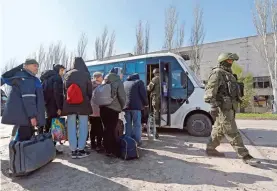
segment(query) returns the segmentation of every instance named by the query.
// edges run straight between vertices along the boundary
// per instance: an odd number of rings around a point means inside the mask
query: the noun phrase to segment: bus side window
[[[125,74],[130,75],[134,74],[136,71],[136,63],[132,62],[126,62],[125,65],[126,69]]]
[[[181,72],[183,71],[179,70],[176,70],[172,71],[172,88],[176,89],[178,88],[182,88],[181,77]]]

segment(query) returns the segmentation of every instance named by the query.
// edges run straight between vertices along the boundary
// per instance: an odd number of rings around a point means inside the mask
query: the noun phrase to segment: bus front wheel
[[[199,113],[198,114],[194,114],[188,117],[186,124],[186,129],[190,135],[200,137],[206,137],[210,136],[210,135],[212,128],[212,122],[210,118],[207,115]]]

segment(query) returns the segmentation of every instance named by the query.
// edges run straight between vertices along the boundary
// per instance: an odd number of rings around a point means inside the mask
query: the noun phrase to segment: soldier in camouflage
[[[153,70],[154,77],[151,81],[147,87],[147,89],[150,94],[150,96],[154,112],[155,120],[157,125],[160,126],[160,107],[161,103],[160,92],[160,82],[159,69],[157,68]],[[157,132],[156,134],[156,138],[160,137],[159,136]]]
[[[234,60],[238,60],[239,58],[237,54],[229,53],[221,53],[218,58],[219,65],[213,69],[206,85],[205,94],[204,98],[206,103],[209,103],[211,106],[211,114],[215,121],[212,131],[210,139],[207,145],[206,152],[208,155],[215,156],[224,156],[224,154],[217,151],[216,147],[220,145],[220,142],[224,136],[225,136],[239,156],[241,157],[246,164],[255,165],[260,162],[252,157],[247,149],[244,145],[240,134],[235,121],[235,111],[236,111],[239,98],[239,94],[238,90],[237,81],[233,75],[231,67]]]

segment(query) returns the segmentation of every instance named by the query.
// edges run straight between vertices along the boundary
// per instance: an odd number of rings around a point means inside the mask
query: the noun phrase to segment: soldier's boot
[[[257,159],[256,159],[249,154],[245,156],[242,158],[242,159],[244,163],[249,165],[252,166],[256,166],[262,162],[260,161]]]
[[[225,157],[225,154],[220,152],[215,149],[210,148],[206,148],[206,154],[209,156],[221,157]]]

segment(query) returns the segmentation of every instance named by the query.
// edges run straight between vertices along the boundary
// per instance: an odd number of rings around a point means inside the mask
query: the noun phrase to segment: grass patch
[[[277,120],[277,114],[267,113],[260,114],[256,113],[237,113],[236,115],[236,119],[245,119],[260,120]]]

